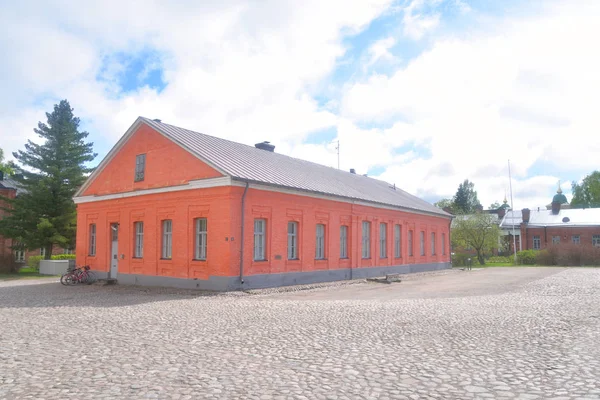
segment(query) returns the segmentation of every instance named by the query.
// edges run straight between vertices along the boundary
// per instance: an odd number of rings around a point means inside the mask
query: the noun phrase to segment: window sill
[[[258,259],[253,259],[253,261],[251,262],[257,263],[268,262],[268,260],[267,259],[263,259],[257,260]]]
[[[340,260],[348,260],[351,258],[347,257],[340,257]]]
[[[326,261],[329,259],[325,258],[315,258],[315,261]]]
[[[206,262],[206,259],[201,259],[193,258],[192,261],[197,262]]]
[[[167,262],[165,261],[171,262],[172,260],[172,258],[160,258],[159,261],[160,261]]]

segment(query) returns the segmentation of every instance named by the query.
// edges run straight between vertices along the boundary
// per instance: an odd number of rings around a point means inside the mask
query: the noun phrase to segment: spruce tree
[[[455,210],[459,213],[469,214],[475,212],[479,203],[480,205],[477,195],[477,193],[474,189],[474,183],[467,179],[462,183],[460,184],[458,189],[453,199]]]
[[[50,258],[53,245],[57,244],[63,247],[74,247],[76,232],[76,209],[73,199],[74,194],[83,183],[91,170],[86,164],[94,159],[96,155],[93,151],[93,143],[84,142],[89,133],[79,130],[80,120],[73,115],[73,110],[67,100],[63,100],[55,106],[52,113],[46,113],[47,123],[39,122],[34,132],[45,141],[42,145],[30,141],[25,145],[25,149],[12,153],[18,163],[12,177],[19,185],[19,193],[16,199],[9,201],[8,210],[11,214],[0,221],[0,233],[12,238],[27,249],[46,248],[46,259]]]

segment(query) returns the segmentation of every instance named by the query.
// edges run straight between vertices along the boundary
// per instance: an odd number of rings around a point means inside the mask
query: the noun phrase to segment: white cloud
[[[369,59],[365,66],[367,68],[373,65],[378,62],[383,61],[390,62],[394,62],[398,61],[398,57],[393,54],[390,50],[396,43],[396,39],[393,37],[388,37],[383,39],[378,40],[371,45],[368,50]]]
[[[404,8],[403,25],[403,30],[405,35],[410,38],[416,40],[420,39],[427,33],[435,29],[439,25],[441,16],[440,12],[435,12],[428,14],[424,12],[424,8],[431,3],[434,5],[441,3],[443,0],[413,0]]]
[[[423,195],[447,196],[454,193],[459,182],[466,178],[473,179],[485,205],[501,198],[508,183],[506,167],[507,159],[512,159],[515,182],[515,206],[546,203],[555,190],[556,182],[562,176],[539,176],[531,179],[529,169],[538,161],[546,162],[566,175],[571,171],[597,168],[597,157],[600,147],[595,120],[600,103],[597,95],[600,91],[600,55],[592,50],[600,33],[597,18],[600,13],[600,3],[580,1],[548,8],[542,15],[527,19],[495,19],[493,32],[483,31],[464,37],[440,37],[435,40],[430,49],[390,76],[373,75],[348,87],[341,103],[341,112],[344,119],[354,125],[402,120],[409,121],[381,131],[382,142],[404,138],[428,139],[432,158],[415,160],[399,165],[389,164],[382,177]],[[441,165],[451,165],[454,172],[446,177],[432,172]],[[392,151],[383,149],[386,154],[378,155],[376,159],[387,160]],[[352,158],[361,153],[358,143]]]

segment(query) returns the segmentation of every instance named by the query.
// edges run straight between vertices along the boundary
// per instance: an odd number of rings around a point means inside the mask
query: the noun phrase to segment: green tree
[[[4,160],[4,153],[2,149],[0,147],[0,172],[2,172],[5,174],[9,174],[13,173],[13,170],[10,164],[11,163],[5,163]]]
[[[457,213],[469,214],[474,213],[477,209],[477,207],[480,203],[477,196],[477,193],[474,189],[474,184],[467,179],[462,183],[460,184],[456,193],[453,199],[454,208]]]
[[[491,254],[494,249],[498,248],[501,232],[497,222],[496,216],[485,213],[477,213],[475,214],[459,216],[453,221],[451,235],[453,246],[466,248],[471,247],[476,251],[478,260],[481,265],[485,265],[485,254]]]
[[[441,209],[448,208],[453,214],[454,204],[452,200],[453,199],[442,199],[435,203],[434,202],[434,206],[439,208]]]
[[[572,189],[573,197],[570,205],[575,208],[581,208],[600,207],[600,171],[596,170],[584,178],[581,184],[572,181]]]
[[[0,221],[0,233],[16,240],[25,248],[32,249],[42,247],[46,249],[46,258],[50,259],[52,246],[57,244],[63,247],[71,246],[75,243],[76,220],[76,209],[72,198],[77,190],[83,183],[91,169],[84,164],[91,161],[97,156],[93,151],[93,143],[85,143],[88,133],[79,131],[79,119],[73,115],[73,110],[67,100],[63,100],[55,106],[52,113],[46,113],[47,123],[40,122],[34,132],[45,141],[40,145],[29,140],[24,149],[13,153],[17,163],[18,173],[13,176],[22,189],[16,199],[8,201],[9,205],[3,209],[11,213]]]
[[[497,201],[496,201],[489,206],[489,210],[496,210],[501,207],[501,204]]]

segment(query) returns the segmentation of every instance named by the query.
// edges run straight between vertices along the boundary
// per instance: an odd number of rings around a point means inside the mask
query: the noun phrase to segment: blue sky
[[[597,1],[396,0],[332,1],[269,1],[258,3],[234,0],[214,3],[185,2],[139,5],[110,0],[102,4],[72,4],[56,1],[5,4],[0,19],[5,32],[0,39],[0,49],[7,57],[0,67],[2,88],[0,121],[3,128],[0,145],[9,154],[36,136],[31,131],[59,99],[68,98],[95,144],[99,162],[138,115],[250,144],[267,139],[277,146],[275,151],[337,167],[335,144],[340,140],[340,167],[383,179],[432,202],[452,195],[464,178],[474,181],[483,205],[502,200],[508,185],[507,159],[512,159],[516,208],[547,205],[560,179],[568,196],[571,180],[578,180],[595,169],[600,144],[597,127],[600,58],[595,51],[600,7]]]

